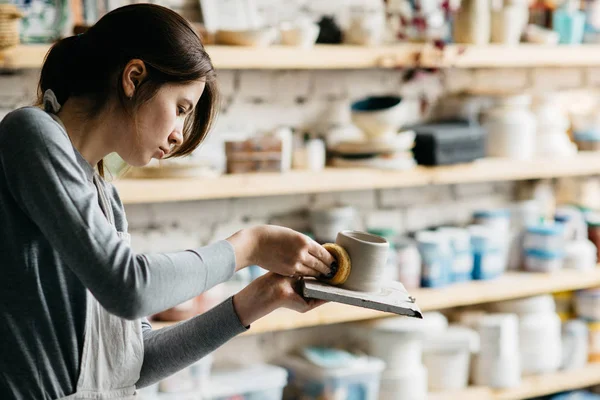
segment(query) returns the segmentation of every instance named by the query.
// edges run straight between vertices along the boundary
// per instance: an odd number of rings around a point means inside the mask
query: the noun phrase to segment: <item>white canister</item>
[[[531,102],[531,97],[527,95],[518,95],[500,98],[497,105],[486,112],[484,116],[484,126],[487,131],[486,150],[487,156],[525,160],[530,159],[535,155],[536,132],[536,118],[529,109]]]
[[[449,227],[444,227],[437,230],[442,234],[446,236],[450,242],[453,252],[453,257],[451,265],[451,278],[453,282],[459,282],[471,280],[474,266],[474,259],[471,244],[471,237],[468,230],[459,228]]]
[[[565,239],[564,232],[565,226],[561,223],[553,223],[549,224],[541,224],[533,226],[529,226],[526,231],[523,248],[530,250],[536,250],[553,252],[560,251],[564,248]]]
[[[463,389],[468,385],[471,354],[479,350],[479,335],[474,331],[465,327],[455,326],[451,326],[445,331],[437,335],[428,335],[425,340],[423,346],[423,362],[428,371],[428,386],[430,391],[457,390]]]
[[[533,296],[525,298],[492,303],[490,306],[494,311],[498,313],[524,315],[529,314],[556,313],[556,302],[554,298],[551,294],[545,294],[543,295]]]
[[[474,380],[476,385],[489,386],[495,388],[508,388],[518,386],[521,381],[521,374],[519,346],[518,318],[516,314],[490,314],[481,318],[478,329],[481,343],[479,355],[474,369]]]
[[[398,241],[395,246],[397,250],[398,279],[404,286],[408,290],[420,287],[421,279],[421,266],[422,260],[418,249],[415,243],[411,241],[406,240],[404,241]]]
[[[307,142],[306,147],[306,151],[307,169],[314,171],[320,171],[324,169],[326,161],[326,149],[325,142],[321,139],[312,139]]]
[[[427,370],[421,363],[410,370],[403,370],[400,372],[384,372],[381,379],[379,397],[380,400],[396,400],[400,399],[423,400],[427,400],[428,396],[427,384],[428,378]]]
[[[597,262],[597,248],[592,242],[587,239],[579,240],[566,243],[565,248],[565,254],[564,267],[565,269],[584,270],[592,270],[596,268]]]
[[[557,271],[563,268],[564,258],[564,253],[559,252],[532,250],[526,250],[525,255],[525,263],[524,261],[525,270],[531,272],[544,272],[544,273]]]
[[[425,313],[422,319],[413,319],[402,317],[394,317],[373,321],[367,324],[366,338],[368,339],[371,355],[382,360],[386,363],[386,370],[396,372],[410,370],[421,365],[422,353],[422,343],[424,335],[445,331],[448,323],[446,318],[441,313]]]
[[[588,363],[589,350],[588,337],[589,333],[587,324],[581,320],[571,320],[564,323],[562,327],[562,357],[561,368],[566,370],[584,367]]]
[[[278,137],[281,141],[282,145],[282,155],[281,168],[282,172],[286,172],[291,170],[292,166],[293,150],[293,133],[291,128],[287,127],[280,127],[274,131],[274,136]]]
[[[560,317],[555,313],[533,313],[519,316],[520,353],[521,355],[521,368],[523,374],[537,374],[553,372],[559,369],[562,361],[561,322]]]
[[[335,242],[338,233],[344,230],[353,229],[355,222],[356,212],[354,208],[349,206],[343,206],[339,207],[328,207],[318,208],[310,210],[309,217],[311,229],[316,239],[322,242]]]
[[[519,45],[522,35],[528,22],[529,16],[528,4],[526,0],[506,0],[502,6],[493,8],[491,20],[491,42],[510,45]]]
[[[457,43],[473,44],[478,45],[484,45],[490,43],[491,31],[491,4],[489,0],[462,0],[460,8],[456,14],[454,22],[454,38]]]

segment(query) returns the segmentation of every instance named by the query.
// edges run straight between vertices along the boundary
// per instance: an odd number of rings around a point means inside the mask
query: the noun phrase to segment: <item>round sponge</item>
[[[336,259],[336,264],[332,266],[332,274],[327,276],[321,276],[318,280],[334,285],[340,285],[346,282],[351,272],[351,261],[349,256],[345,249],[339,245],[332,243],[327,243],[322,246]]]

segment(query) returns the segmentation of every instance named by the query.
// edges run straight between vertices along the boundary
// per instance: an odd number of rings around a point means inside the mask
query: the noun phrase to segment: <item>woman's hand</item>
[[[236,249],[237,269],[254,264],[281,275],[290,277],[305,276],[317,277],[321,275],[330,275],[335,262],[333,256],[319,244],[305,235],[288,228],[269,225],[264,225],[240,231],[228,239]]]
[[[297,291],[301,281],[296,278],[285,277],[274,273],[268,273],[251,282],[249,285],[233,297],[233,301],[234,307],[242,324],[248,326],[278,308],[287,308],[302,313],[309,311],[321,305],[326,303],[326,301],[303,298]]]

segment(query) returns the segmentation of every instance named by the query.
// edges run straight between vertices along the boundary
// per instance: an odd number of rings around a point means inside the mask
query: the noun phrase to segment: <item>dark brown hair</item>
[[[193,114],[187,116],[184,126],[184,141],[169,157],[177,157],[189,154],[204,140],[216,116],[218,109],[218,92],[213,65],[198,35],[188,21],[170,9],[152,4],[133,4],[110,11],[83,34],[62,39],[49,50],[42,68],[38,89],[38,104],[42,104],[44,91],[51,88],[61,105],[71,96],[81,96],[91,100],[92,105],[87,112],[89,117],[94,116],[105,107],[109,100],[117,98],[124,109],[132,115],[143,104],[153,98],[163,83],[187,83],[204,78],[207,83]],[[133,98],[129,99],[125,96],[121,82],[122,72],[131,59],[140,59],[145,63],[148,73],[147,78],[136,87]],[[98,166],[99,172],[103,174],[102,160]]]

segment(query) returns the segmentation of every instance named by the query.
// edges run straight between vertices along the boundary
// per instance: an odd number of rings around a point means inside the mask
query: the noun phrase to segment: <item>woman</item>
[[[39,107],[26,107],[9,113],[0,124],[0,272],[0,399],[134,399],[136,389],[152,384],[191,364],[249,327],[254,321],[282,306],[304,313],[322,303],[304,299],[293,290],[299,276],[329,275],[335,268],[334,260],[324,248],[299,233],[281,227],[261,226],[239,232],[226,239],[199,249],[167,254],[135,254],[128,245],[126,218],[116,190],[104,180],[102,158],[115,151],[131,166],[145,166],[152,158],[175,157],[189,154],[203,141],[215,115],[218,101],[214,70],[197,34],[183,18],[169,10],[155,5],[138,4],[111,11],[83,35],[61,40],[51,49],[42,68],[39,86]],[[145,316],[173,307],[230,278],[238,270],[254,263],[272,271],[209,312],[172,327],[153,332]]]

